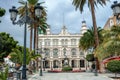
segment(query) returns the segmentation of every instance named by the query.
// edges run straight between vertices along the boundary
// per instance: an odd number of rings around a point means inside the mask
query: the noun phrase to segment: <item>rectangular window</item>
[[[84,60],[80,60],[80,67],[85,67],[85,61]]]
[[[40,39],[39,42],[39,46],[42,46],[42,39]]]
[[[66,39],[65,41],[65,45],[67,45],[68,44],[68,40]]]
[[[76,39],[71,39],[71,45],[76,45]]]
[[[62,46],[66,45],[65,44],[64,42],[65,42],[63,38],[61,41]]]
[[[50,39],[45,39],[45,46],[50,46]]]
[[[58,39],[53,39],[53,45],[58,45]]]

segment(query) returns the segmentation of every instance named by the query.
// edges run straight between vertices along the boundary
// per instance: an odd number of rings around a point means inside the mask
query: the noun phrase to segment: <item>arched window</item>
[[[45,56],[50,56],[50,49],[46,48],[44,49],[45,53]]]
[[[58,55],[58,49],[56,48],[54,49],[53,50],[53,55]]]
[[[63,51],[64,56],[66,56],[66,48],[64,48]]]
[[[74,47],[71,51],[73,56],[76,55],[76,49]]]
[[[80,54],[81,56],[85,54],[81,51]]]

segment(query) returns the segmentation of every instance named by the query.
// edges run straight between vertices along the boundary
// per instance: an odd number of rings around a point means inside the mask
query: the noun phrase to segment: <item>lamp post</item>
[[[24,16],[22,16],[16,23],[15,20],[17,19],[18,9],[17,11],[16,7],[13,6],[11,10],[10,8],[9,11],[11,16],[10,19],[11,19],[13,24],[15,25],[16,24],[21,25],[25,24],[24,27],[24,49],[23,62],[22,75],[22,80],[27,80],[26,73],[26,40],[27,28],[27,24],[30,24],[34,22],[30,17],[29,18],[28,11],[27,2],[25,2],[25,12]],[[34,9],[35,11],[36,18],[37,16],[39,18],[41,15],[41,10],[44,9],[40,6],[38,5],[40,4],[37,4]],[[23,3],[24,3],[24,2],[23,1]]]
[[[120,20],[120,3],[119,3],[116,1],[114,1],[114,3],[111,7],[113,11],[114,17],[115,15],[118,21]]]
[[[43,69],[45,72],[46,64],[46,58],[48,57],[44,57],[43,60],[43,68],[45,69]]]
[[[43,76],[42,69],[43,64],[42,63],[43,61],[41,60],[43,60],[41,56],[40,65],[40,76]],[[40,51],[41,49],[40,53],[43,54],[42,47],[41,45],[41,47]]]
[[[42,69],[42,58],[41,56],[40,65],[41,65],[40,68],[40,76],[43,76]]]
[[[98,71],[97,64],[100,64],[96,62],[99,62],[97,61],[97,57],[94,57],[95,65],[95,74],[93,75],[98,76],[98,72],[97,69]]]
[[[43,58],[42,60],[42,55],[41,56],[41,58],[39,58],[40,64],[40,68],[39,66],[40,70],[39,74],[40,72],[40,74],[38,75],[43,76],[42,69],[42,62]],[[36,49],[36,52],[40,54],[42,54],[42,53],[43,53],[42,48],[40,49]]]

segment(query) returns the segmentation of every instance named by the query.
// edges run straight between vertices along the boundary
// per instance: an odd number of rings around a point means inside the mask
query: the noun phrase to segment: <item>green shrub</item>
[[[107,67],[108,70],[114,73],[115,73],[115,78],[116,76],[116,74],[120,72],[120,61],[116,60],[111,60],[113,61],[108,62]]]
[[[94,54],[87,54],[86,57],[87,61],[91,62],[94,61]]]
[[[63,66],[62,71],[72,71],[72,67],[68,66],[64,67]]]
[[[4,71],[0,71],[0,80],[7,80],[8,76],[8,66],[7,68],[6,66]]]

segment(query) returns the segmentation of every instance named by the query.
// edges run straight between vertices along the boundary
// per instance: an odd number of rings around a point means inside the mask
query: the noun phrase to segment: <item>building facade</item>
[[[58,34],[52,34],[50,28],[47,29],[47,34],[43,35],[44,34],[39,34],[38,41],[38,47],[41,51],[42,50],[43,63],[43,68],[50,70],[59,69],[59,70],[63,68],[62,67],[66,64],[67,64],[73,68],[74,69],[81,69],[85,70],[87,67],[85,57],[87,53],[85,51],[79,50],[79,42],[80,38],[83,34],[83,33],[87,31],[87,29],[86,22],[84,21],[82,22],[81,33],[73,34],[69,33],[67,30],[66,26],[63,26],[60,33]]]
[[[110,16],[112,17],[109,17],[103,28],[106,30],[112,29],[111,28],[112,26],[118,24],[118,23],[115,16]]]

